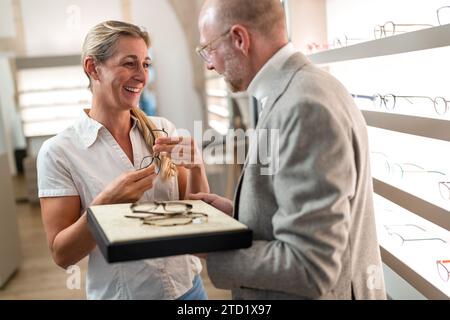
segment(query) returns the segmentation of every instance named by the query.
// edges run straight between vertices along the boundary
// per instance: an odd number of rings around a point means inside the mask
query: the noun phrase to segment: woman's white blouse
[[[40,150],[37,161],[39,198],[54,197],[79,196],[81,200],[81,216],[96,196],[110,183],[124,173],[138,170],[143,157],[150,155],[136,124],[137,119],[133,118],[134,123],[130,133],[134,163],[132,163],[107,129],[102,125],[88,116],[85,110],[77,122],[63,132],[45,142]],[[89,261],[86,287],[88,299],[174,299],[186,293],[192,286],[192,282],[196,274],[200,273],[202,267],[198,258],[190,255],[186,255],[121,263],[108,264],[97,247],[89,254]],[[157,177],[153,187],[142,196],[141,201],[162,200],[179,200],[178,182],[176,177],[164,181]],[[165,118],[151,117],[151,121],[160,129],[164,128],[172,137],[177,135],[175,126]],[[59,213],[64,215],[64,209]]]

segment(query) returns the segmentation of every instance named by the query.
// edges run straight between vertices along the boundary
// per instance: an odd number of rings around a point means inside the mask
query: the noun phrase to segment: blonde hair
[[[148,33],[144,30],[137,26],[129,23],[118,21],[105,21],[95,26],[88,32],[83,45],[81,58],[83,63],[87,57],[92,57],[96,62],[103,63],[114,55],[117,41],[124,36],[139,38],[143,39],[148,48],[151,43]],[[155,139],[162,136],[162,134],[155,125],[139,107],[135,107],[131,110],[131,114],[137,119],[137,126],[145,141],[148,151],[154,156],[158,156],[153,151],[153,147],[155,143]],[[163,155],[159,155],[161,161],[160,166],[160,172],[164,180],[177,175],[177,168],[167,156]],[[89,80],[89,87],[92,91],[92,86],[91,79],[86,71],[85,72]]]

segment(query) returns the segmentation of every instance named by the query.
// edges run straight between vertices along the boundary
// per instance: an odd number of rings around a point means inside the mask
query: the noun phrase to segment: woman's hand
[[[127,173],[120,176],[106,187],[96,198],[92,204],[104,204],[133,203],[139,200],[145,192],[153,187],[153,182],[156,177],[155,166],[153,165],[147,168],[133,172]]]
[[[178,166],[182,166],[188,169],[192,169],[202,167],[203,163],[201,152],[200,152],[194,139],[190,137],[162,137],[156,139],[153,151],[157,153],[165,152],[171,159],[174,164]]]

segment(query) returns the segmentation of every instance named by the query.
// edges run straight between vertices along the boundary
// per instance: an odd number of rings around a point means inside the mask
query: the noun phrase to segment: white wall
[[[296,49],[304,53],[308,53],[307,47],[310,42],[320,43],[326,43],[326,4],[325,0],[287,0],[286,4],[289,11],[287,24],[291,24],[289,26],[291,34],[291,40]]]
[[[154,53],[154,64],[156,72],[156,86],[158,102],[158,114],[171,120],[178,128],[188,129],[193,134],[194,122],[202,120],[201,102],[199,97],[194,88],[194,81],[192,65],[185,35],[177,18],[168,0],[135,0],[132,4],[132,14],[134,22],[147,28],[151,36]]]
[[[0,112],[2,116],[0,122],[0,131],[3,135],[0,140],[2,144],[4,139],[3,151],[7,153],[9,166],[11,174],[16,174],[16,169],[14,157],[14,149],[25,149],[25,140],[21,131],[20,120],[16,111],[16,107],[14,98],[15,90],[13,84],[13,79],[8,57],[4,57],[0,56]]]
[[[0,38],[11,38],[15,36],[15,30],[14,26],[12,4],[12,0],[1,0],[0,3]]]
[[[23,17],[27,56],[34,56],[59,55],[79,54],[85,36],[89,29],[101,21],[113,19],[122,19],[121,5],[120,0],[98,0],[94,1],[84,0],[21,0],[22,17]]]

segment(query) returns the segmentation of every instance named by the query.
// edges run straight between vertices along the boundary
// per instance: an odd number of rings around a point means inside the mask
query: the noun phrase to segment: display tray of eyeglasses
[[[107,261],[111,263],[186,254],[203,253],[244,248],[250,247],[252,242],[252,232],[248,227],[208,204],[202,201],[194,200],[154,202],[137,204],[124,204],[93,206],[87,209],[88,224],[100,250]]]

